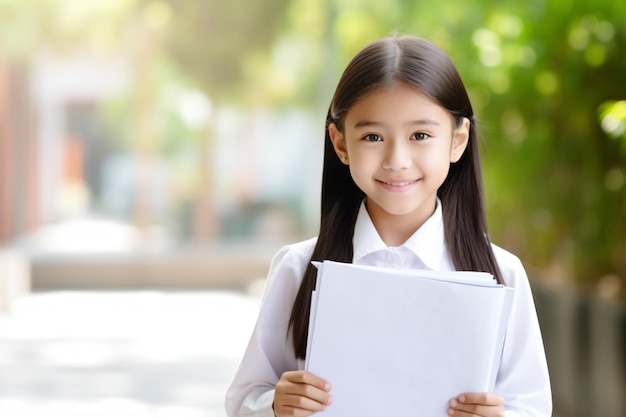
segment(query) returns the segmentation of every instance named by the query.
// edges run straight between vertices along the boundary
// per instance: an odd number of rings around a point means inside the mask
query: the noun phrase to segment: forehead
[[[370,121],[393,124],[394,122],[403,123],[414,120],[426,118],[435,120],[443,125],[452,123],[453,118],[449,111],[418,89],[405,83],[395,83],[390,85],[377,88],[354,103],[347,113],[345,121],[347,126],[358,124],[364,121]]]

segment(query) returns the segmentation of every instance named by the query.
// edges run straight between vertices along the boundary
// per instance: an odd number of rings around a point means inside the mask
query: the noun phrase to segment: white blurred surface
[[[118,292],[82,292],[72,291],[35,293],[19,300],[10,314],[0,315],[0,415],[8,417],[94,417],[105,416],[128,417],[224,417],[223,400],[225,391],[242,355],[256,318],[260,300],[257,296],[225,291],[171,292],[146,291]]]

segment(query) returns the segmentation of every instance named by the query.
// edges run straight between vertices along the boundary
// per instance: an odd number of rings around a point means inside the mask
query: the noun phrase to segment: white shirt
[[[275,386],[283,372],[304,369],[304,361],[296,359],[290,340],[287,336],[287,328],[294,300],[317,239],[311,239],[282,248],[272,260],[258,320],[239,368],[226,395],[226,409],[228,417],[243,416],[274,417],[272,406]],[[505,399],[506,417],[551,417],[552,405],[550,383],[542,339],[528,279],[521,263],[517,257],[494,245],[492,246],[506,286],[516,287],[503,353],[498,372],[495,391]],[[434,214],[400,247],[388,247],[379,236],[363,204],[357,218],[353,240],[354,264],[381,266],[403,269],[427,269],[443,271],[454,270],[445,243],[441,205],[439,200]]]

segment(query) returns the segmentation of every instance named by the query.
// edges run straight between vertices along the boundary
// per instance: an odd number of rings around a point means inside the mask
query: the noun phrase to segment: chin
[[[419,211],[420,207],[412,205],[410,206],[401,206],[395,205],[397,206],[382,206],[383,211],[384,211],[390,215],[397,216],[404,216],[411,215]]]
[[[415,201],[415,199],[408,199],[404,201],[387,201],[382,204],[376,203],[379,209],[383,211],[389,215],[398,216],[426,215],[430,216],[434,210],[436,205],[434,199],[431,205],[430,200],[421,200]]]

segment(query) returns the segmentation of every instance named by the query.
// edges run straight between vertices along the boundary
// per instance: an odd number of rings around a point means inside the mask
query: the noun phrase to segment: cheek
[[[358,186],[359,183],[369,170],[364,166],[363,161],[353,161],[351,158],[349,166],[350,175]]]
[[[380,162],[375,154],[366,152],[362,150],[358,149],[348,149],[348,154],[350,170],[361,171],[371,169]]]
[[[450,162],[450,153],[440,149],[432,152],[427,152],[419,155],[420,165],[426,169],[431,170],[435,170],[448,169]]]
[[[361,155],[357,156],[352,154],[350,157],[349,168],[350,174],[353,180],[362,191],[363,187],[367,187],[373,177],[378,170],[378,164],[370,158],[364,157]]]
[[[440,152],[428,155],[421,159],[421,167],[425,174],[438,178],[442,180],[446,177],[449,171],[450,167],[450,158],[448,154]]]

